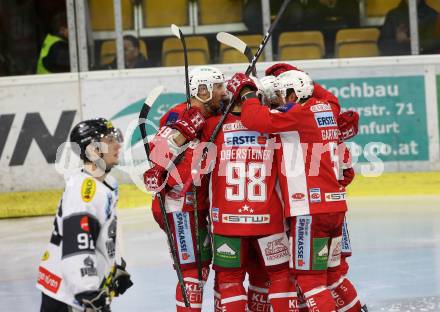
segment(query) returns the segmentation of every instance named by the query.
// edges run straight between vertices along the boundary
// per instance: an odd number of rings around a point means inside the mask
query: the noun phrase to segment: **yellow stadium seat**
[[[172,24],[175,24],[179,26],[188,25],[189,23],[189,4],[188,0],[169,0],[165,1],[157,0],[142,0],[143,21],[144,27],[168,27]]]
[[[89,5],[91,24],[93,31],[111,31],[115,29],[114,22],[114,14],[113,1],[105,0],[88,0]],[[133,6],[132,0],[121,0],[121,9],[123,29],[125,30],[134,29]]]
[[[198,0],[198,4],[199,22],[200,25],[219,24],[236,23],[242,22],[242,14],[244,5],[243,0]]]
[[[342,58],[355,57],[379,56],[379,51],[377,43],[380,33],[379,29],[375,28],[362,28],[360,29],[343,29],[338,31],[336,35],[335,45],[336,53],[336,57]]]
[[[428,5],[439,13],[440,13],[440,0],[426,0],[427,5]]]
[[[398,6],[400,2],[405,0],[365,0],[366,10],[366,17],[383,17],[391,10]]]
[[[323,57],[325,53],[325,50],[323,34],[319,31],[300,31],[298,32],[283,32],[280,36],[278,42],[278,59],[281,60],[314,59],[319,59]]]
[[[210,59],[209,53],[208,42],[206,38],[202,36],[193,36],[191,37],[186,37],[186,43],[188,54],[188,61],[189,65],[204,65],[209,63]],[[162,47],[162,66],[184,66],[184,55],[183,50],[180,39],[173,37],[164,39]]]
[[[108,40],[110,41],[104,41],[101,46],[100,51],[100,65],[110,64],[115,58],[116,56],[116,41],[112,40]],[[140,53],[143,54],[146,59],[148,59],[148,55],[146,45],[144,41],[140,39],[139,38],[140,48]]]
[[[219,63],[225,64],[230,63],[247,63],[248,61],[247,57],[233,48],[222,44],[220,46]],[[252,51],[252,54],[255,54],[262,40],[262,35],[242,35],[237,37],[244,41],[247,45]],[[264,53],[260,56],[259,61],[264,61]]]

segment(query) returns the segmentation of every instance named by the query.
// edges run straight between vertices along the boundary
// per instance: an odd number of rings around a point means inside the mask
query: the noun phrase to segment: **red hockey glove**
[[[341,133],[341,138],[343,141],[351,138],[357,135],[358,131],[359,121],[359,115],[357,112],[353,111],[347,111],[343,113],[342,113],[338,116],[337,121],[338,126]]]
[[[169,127],[176,129],[189,141],[194,140],[197,136],[198,132],[203,128],[206,123],[205,119],[202,114],[199,108],[191,107],[183,113],[183,115],[173,124]]]
[[[144,179],[144,183],[147,190],[151,192],[159,192],[164,182],[164,178],[163,178],[165,170],[164,168],[156,164],[151,168],[149,169],[143,174]]]
[[[272,75],[276,77],[280,75],[282,73],[291,70],[295,70],[302,71],[296,67],[286,63],[278,63],[276,64],[275,64],[266,69],[265,74],[267,76]]]
[[[344,186],[345,187],[349,185],[353,180],[355,176],[355,173],[353,168],[346,168],[348,169],[343,169],[343,179],[338,181],[340,185]]]
[[[241,92],[243,88],[247,87],[253,91],[258,91],[258,89],[254,81],[249,77],[242,73],[237,73],[232,76],[232,78],[228,81],[227,86],[227,90],[232,93],[232,96],[236,99],[240,99],[240,92]]]

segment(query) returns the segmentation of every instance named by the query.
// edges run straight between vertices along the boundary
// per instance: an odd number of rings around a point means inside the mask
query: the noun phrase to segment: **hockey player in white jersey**
[[[70,140],[77,148],[84,165],[82,171],[75,174],[67,179],[65,189],[59,204],[49,245],[43,255],[39,268],[37,286],[42,292],[42,301],[40,312],[95,311],[110,311],[110,302],[113,297],[124,293],[132,284],[130,276],[125,269],[125,263],[121,258],[116,260],[117,246],[116,241],[117,225],[116,206],[118,199],[118,185],[116,180],[108,174],[114,165],[118,164],[120,144],[122,137],[109,121],[101,118],[81,122],[74,127],[70,135]]]

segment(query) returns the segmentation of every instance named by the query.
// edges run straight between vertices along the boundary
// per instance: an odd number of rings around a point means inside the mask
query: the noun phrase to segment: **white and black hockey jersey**
[[[86,290],[99,290],[103,281],[109,274],[115,264],[117,223],[116,206],[118,199],[118,186],[116,180],[108,175],[103,183],[84,172],[80,172],[66,180],[66,185],[54,222],[54,227],[49,245],[43,255],[39,268],[37,288],[47,295],[78,309],[82,308],[73,296]]]

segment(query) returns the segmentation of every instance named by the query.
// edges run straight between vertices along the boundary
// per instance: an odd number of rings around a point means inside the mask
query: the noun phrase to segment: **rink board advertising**
[[[359,148],[359,162],[366,162],[365,154],[374,153],[385,162],[392,161],[424,161],[429,160],[429,142],[427,128],[427,119],[425,97],[425,93],[419,90],[425,90],[424,76],[406,76],[402,77],[383,77],[318,80],[322,85],[338,97],[343,110],[355,110],[360,114],[359,134],[353,140]]]
[[[82,76],[68,74],[0,79],[0,96],[2,107],[0,114],[0,192],[23,191],[58,188],[64,183],[63,176],[55,171],[55,154],[60,143],[67,139],[69,131],[77,121],[101,116],[112,120],[115,126],[123,130],[125,139],[120,166],[120,183],[134,182],[142,184],[141,173],[145,168],[145,155],[137,125],[139,113],[145,99],[153,88],[161,84],[165,89],[155,102],[148,117],[147,133],[151,135],[156,132],[160,119],[171,106],[185,101],[184,71],[180,68],[158,68],[133,71],[90,72]],[[421,61],[411,59],[411,63],[380,67],[374,60],[367,66],[347,65],[333,66],[332,61],[324,62],[328,66],[314,68],[320,73],[312,73],[322,85],[338,97],[342,108],[355,110],[361,115],[359,135],[354,138],[352,150],[360,163],[372,163],[367,157],[374,154],[385,163],[385,171],[439,170],[440,166],[438,142],[439,130],[438,106],[440,101],[440,74],[431,69],[437,66],[436,61],[422,62],[425,58],[420,57]],[[217,65],[229,78],[238,67],[229,65]],[[131,176],[138,176],[138,181],[133,180]],[[260,69],[269,66],[262,63]]]

